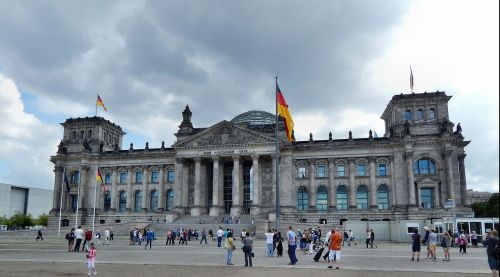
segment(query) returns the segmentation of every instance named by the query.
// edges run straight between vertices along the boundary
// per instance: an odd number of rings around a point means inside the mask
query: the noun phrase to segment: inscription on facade
[[[242,154],[251,154],[255,152],[253,150],[245,149],[239,149],[237,150],[222,150],[210,151],[206,151],[202,152],[202,155],[206,155],[217,156],[225,155]]]

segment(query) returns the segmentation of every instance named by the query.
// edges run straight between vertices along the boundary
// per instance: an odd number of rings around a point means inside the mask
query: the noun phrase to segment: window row
[[[424,110],[422,109],[417,109],[416,113],[415,111],[415,116],[412,111],[413,110],[407,109],[404,114],[404,119],[405,121],[420,120],[424,120]],[[435,119],[436,115],[435,114],[435,109],[433,108],[431,108],[427,110],[427,119],[430,120]]]
[[[389,198],[389,190],[386,184],[381,184],[377,190],[377,208],[383,210],[389,209],[390,205]],[[328,189],[324,186],[319,186],[316,192],[316,211],[328,211]],[[368,189],[364,184],[358,187],[356,194],[356,206],[358,210],[368,210],[369,206],[368,195]],[[347,187],[341,184],[336,191],[336,206],[337,210],[348,210],[348,194]],[[297,189],[297,210],[302,211],[308,211],[309,195],[306,187],[302,186]]]
[[[348,177],[348,165],[344,164],[339,164],[335,166],[335,177]],[[356,165],[356,171],[354,172],[356,176],[369,176],[368,171],[367,164],[361,163]],[[327,169],[327,165],[316,165],[316,178],[327,178],[328,176]],[[388,163],[377,163],[377,176],[388,176]],[[297,168],[297,178],[301,179],[302,178],[307,178],[309,173],[306,166],[300,165]]]
[[[140,212],[143,207],[142,199],[143,195],[142,191],[139,190],[135,192],[132,200],[134,205],[131,207],[134,212]],[[156,211],[159,207],[158,205],[159,195],[158,191],[154,190],[149,193],[149,211]],[[173,210],[174,204],[174,190],[169,190],[165,192],[165,203],[164,207],[165,211],[169,211]],[[118,195],[118,201],[117,210],[120,212],[125,212],[127,208],[127,191],[121,191]],[[111,207],[111,193],[105,194],[104,203],[104,212],[109,211]],[[76,205],[74,209],[76,211]]]
[[[75,171],[70,174],[69,180],[70,184],[76,184],[76,185],[80,184],[80,171]],[[132,183],[138,184],[142,184],[143,178],[143,172],[139,170],[133,172],[133,178]],[[159,183],[159,172],[156,170],[154,170],[149,173],[149,183]],[[118,181],[117,179],[118,184],[126,184],[127,180],[128,172],[118,172]],[[166,170],[166,183],[174,183],[174,170]],[[104,172],[103,175],[104,180],[102,181],[106,184],[112,184],[111,178],[112,174],[111,172]]]
[[[71,139],[75,140],[80,139],[91,139],[92,137],[92,130],[88,129],[86,133],[85,130],[78,130],[80,131],[73,130],[71,134]]]

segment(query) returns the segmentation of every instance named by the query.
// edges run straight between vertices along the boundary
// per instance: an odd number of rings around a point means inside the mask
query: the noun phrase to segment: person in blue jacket
[[[152,242],[155,238],[155,234],[154,231],[150,228],[149,228],[146,233],[145,235],[146,239],[146,243],[145,248],[146,249],[149,243],[149,248],[150,250],[152,246]]]

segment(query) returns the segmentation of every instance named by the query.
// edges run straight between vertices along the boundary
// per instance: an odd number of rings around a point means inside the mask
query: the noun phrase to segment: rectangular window
[[[107,172],[108,173],[105,173],[104,179],[104,183],[107,184],[111,184],[111,173]]]
[[[366,176],[366,166],[363,164],[358,164],[357,166],[358,176]]]
[[[433,188],[423,188],[420,190],[421,196],[421,206],[422,208],[426,208],[428,209],[433,208]]]
[[[172,170],[168,170],[167,173],[167,182],[170,183],[174,182],[174,171]]]
[[[345,165],[337,165],[337,177],[345,177]]]
[[[317,168],[317,177],[322,178],[326,177],[326,166],[323,165],[319,165]]]
[[[141,183],[142,183],[142,172],[138,171],[136,171],[135,174],[135,182],[136,184]]]
[[[406,223],[407,232],[408,234],[412,234],[416,231],[414,230],[418,231],[419,227],[419,224],[417,223]]]
[[[156,171],[152,171],[151,174],[151,183],[158,183],[158,172]]]
[[[125,172],[121,172],[120,175],[120,179],[119,183],[121,184],[125,184],[127,181],[127,173]]]
[[[298,173],[297,178],[305,178],[306,176],[306,168],[304,167],[299,167],[298,169]]]
[[[378,164],[378,175],[381,176],[387,176],[387,165],[385,164]]]

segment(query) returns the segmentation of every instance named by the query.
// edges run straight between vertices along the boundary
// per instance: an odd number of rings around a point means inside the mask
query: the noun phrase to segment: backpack
[[[68,240],[70,239],[70,235],[68,232],[65,236],[65,239]]]

